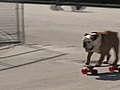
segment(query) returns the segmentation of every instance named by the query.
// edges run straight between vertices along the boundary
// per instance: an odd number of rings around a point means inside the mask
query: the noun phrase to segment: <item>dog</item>
[[[89,66],[91,57],[95,51],[96,53],[100,54],[100,57],[96,65],[97,66],[101,66],[102,62],[103,63],[107,64],[111,56],[110,51],[112,49],[114,50],[115,54],[115,59],[113,63],[111,64],[113,65],[117,65],[119,57],[118,54],[119,56],[119,39],[118,32],[110,31],[106,31],[102,32],[96,32],[86,33],[84,36],[82,42],[83,40],[83,47],[88,54],[87,57],[87,61],[85,63],[87,66],[88,64]],[[104,58],[106,57],[107,57],[105,61]]]

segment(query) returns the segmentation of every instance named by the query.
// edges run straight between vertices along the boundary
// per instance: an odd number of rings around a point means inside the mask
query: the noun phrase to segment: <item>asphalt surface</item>
[[[120,32],[119,30],[120,24],[119,26],[120,20],[120,9],[97,8],[93,8],[89,7],[82,11],[71,12],[71,7],[63,7],[66,11],[54,11],[50,10],[50,6],[44,5],[25,5],[25,26],[26,44],[24,45],[14,46],[1,52],[2,53],[0,63],[0,90],[89,90],[118,90],[120,87],[120,73],[109,73],[108,67],[97,68],[100,74],[96,75],[82,75],[81,70],[86,59],[86,53],[82,47],[82,39],[83,35],[87,32],[96,31],[100,31],[111,30]],[[100,55],[95,54],[92,58],[92,63],[95,64]],[[114,57],[112,55],[111,62]],[[114,55],[112,50],[111,53]]]

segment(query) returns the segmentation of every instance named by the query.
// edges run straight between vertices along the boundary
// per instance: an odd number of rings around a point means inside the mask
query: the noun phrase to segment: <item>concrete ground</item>
[[[25,45],[11,46],[11,48],[1,51],[2,54],[0,58],[0,90],[89,90],[118,90],[120,87],[120,74],[116,72],[117,73],[109,73],[108,67],[98,68],[99,74],[97,75],[85,75],[81,74],[81,70],[86,59],[86,54],[82,46],[82,38],[84,33],[94,31],[100,31],[111,30],[120,32],[119,26],[120,20],[120,9],[97,8],[93,8],[89,7],[82,11],[72,12],[71,11],[70,7],[63,7],[66,11],[54,11],[50,10],[50,6],[44,5],[25,5],[25,25],[26,43]],[[92,58],[92,62],[95,64],[97,60],[99,55],[95,54]],[[113,61],[113,55],[110,61]],[[113,51],[110,52],[113,54]]]

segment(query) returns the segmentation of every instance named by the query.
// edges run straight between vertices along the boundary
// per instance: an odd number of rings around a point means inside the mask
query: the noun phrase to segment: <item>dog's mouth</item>
[[[89,51],[93,50],[94,46],[90,47],[92,48],[86,48],[86,52],[91,52]]]

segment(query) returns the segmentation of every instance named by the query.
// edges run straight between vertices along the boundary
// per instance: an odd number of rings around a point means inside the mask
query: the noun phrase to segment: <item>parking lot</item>
[[[46,5],[38,5],[26,4],[24,7],[25,13],[24,11],[25,17],[25,27],[26,43],[25,45],[17,46],[10,48],[6,53],[1,56],[0,67],[0,90],[89,90],[97,90],[95,89],[102,90],[118,90],[120,87],[120,73],[109,73],[108,67],[98,68],[99,74],[97,75],[85,75],[81,74],[81,70],[86,59],[86,53],[82,47],[82,38],[84,33],[94,31],[100,31],[111,30],[115,31],[120,32],[120,9],[98,8],[88,7],[82,11],[71,12],[71,8],[63,5],[64,11],[54,11],[50,10],[50,6]],[[91,61],[95,64],[100,55],[94,54]],[[112,61],[114,57],[112,57],[111,60]],[[111,52],[113,56],[113,52],[111,51]]]

